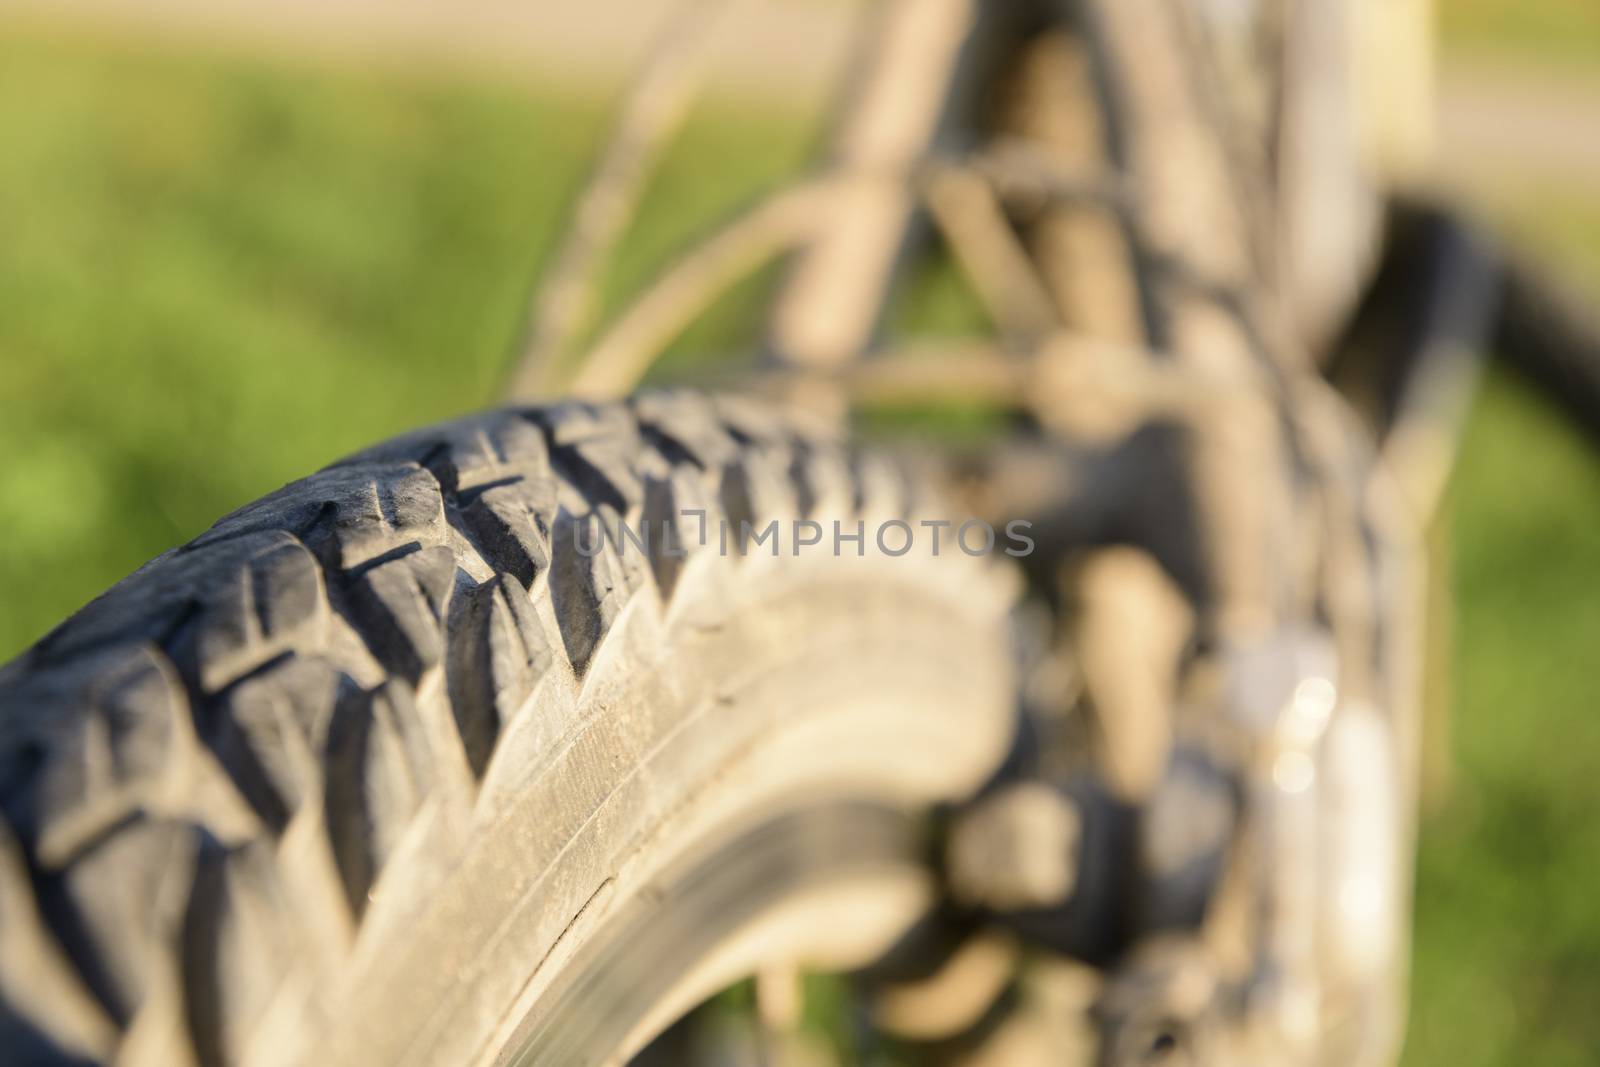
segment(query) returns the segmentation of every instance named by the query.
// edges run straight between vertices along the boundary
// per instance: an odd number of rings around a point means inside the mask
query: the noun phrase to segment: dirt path
[[[1438,137],[1439,173],[1446,183],[1469,188],[1535,180],[1569,183],[1600,190],[1600,76],[1586,79],[1500,65],[1460,62],[1446,65],[1440,78]]]

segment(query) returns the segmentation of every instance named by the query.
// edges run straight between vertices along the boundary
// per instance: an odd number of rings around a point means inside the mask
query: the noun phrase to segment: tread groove
[[[419,846],[484,784],[507,736],[542,737],[524,705],[554,672],[565,695],[586,676],[634,596],[658,598],[662,613],[680,597],[695,609],[733,572],[697,568],[690,508],[753,522],[870,495],[861,481],[877,480],[834,445],[754,402],[721,403],[690,393],[652,393],[621,403],[504,410],[427,428],[359,453],[231,513],[189,544],[159,557],[62,624],[0,674],[0,818],[13,834],[40,914],[30,929],[67,959],[122,1041],[142,1011],[177,1013],[202,1067],[243,1062],[254,1018],[268,1009],[293,953],[295,931],[359,929],[379,898],[438,883],[439,871],[401,870],[385,882],[388,863],[453,863]],[[0,1033],[55,1035],[54,1022],[0,989]],[[231,825],[204,811],[218,780],[241,815]],[[622,544],[617,523],[649,522],[649,549]],[[677,529],[680,552],[667,551],[659,530]],[[344,944],[316,950],[337,961],[352,951]]]

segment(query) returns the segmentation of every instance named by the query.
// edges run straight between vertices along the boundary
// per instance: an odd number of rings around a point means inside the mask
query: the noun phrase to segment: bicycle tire
[[[977,786],[1002,756],[1013,717],[1004,619],[1011,588],[1000,567],[950,552],[891,558],[820,552],[774,558],[684,539],[685,555],[582,549],[579,515],[750,519],[924,514],[920,481],[796,418],[740,401],[675,391],[603,405],[574,403],[494,412],[417,432],[356,455],[227,516],[201,537],[148,563],[0,671],[0,1040],[11,1062],[155,1065],[502,1062],[519,1054],[544,989],[570,988],[582,959],[616,957],[605,931],[632,929],[687,857],[805,812],[856,804],[908,814]]]

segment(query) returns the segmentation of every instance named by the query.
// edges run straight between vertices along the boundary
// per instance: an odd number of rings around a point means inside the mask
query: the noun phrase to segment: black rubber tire
[[[570,404],[491,413],[416,433],[354,456],[230,515],[194,542],[156,558],[0,671],[0,1049],[6,1063],[229,1064],[456,1064],[504,1059],[531,994],[572,951],[578,917],[600,914],[704,835],[718,782],[738,782],[741,760],[784,769],[739,786],[728,810],[792,809],[843,795],[910,808],[972,789],[1000,758],[1011,726],[1005,571],[954,551],[898,557],[723,553],[685,533],[686,555],[578,551],[582,514],[663,519],[694,507],[731,521],[925,514],[909,479],[889,465],[847,451],[825,431],[744,402],[664,392],[613,405]]]

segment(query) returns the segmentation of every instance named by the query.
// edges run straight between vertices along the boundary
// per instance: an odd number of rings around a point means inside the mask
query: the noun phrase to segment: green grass
[[[560,93],[404,83],[224,58],[196,58],[16,31],[0,34],[0,442],[0,655],[10,657],[74,609],[154,555],[199,533],[223,513],[377,438],[494,402],[530,285],[592,143],[599,104]],[[612,294],[636,286],[707,220],[795,166],[813,137],[808,126],[719,106],[691,125],[663,168],[658,191],[611,279]],[[719,351],[750,332],[750,301],[732,301],[684,342]]]
[[[1592,893],[1600,878],[1600,775],[1600,717],[1595,716],[1594,650],[1600,642],[1600,467],[1594,442],[1560,421],[1521,382],[1493,374],[1469,425],[1444,517],[1452,546],[1453,654],[1451,665],[1453,786],[1443,807],[1425,822],[1419,859],[1412,1017],[1406,1063],[1414,1065],[1592,1065],[1600,1044],[1600,916]],[[1527,187],[1486,208],[1512,238],[1549,256],[1589,290],[1600,294],[1600,204],[1578,187]]]
[[[1600,777],[1593,772],[1600,753],[1600,718],[1594,714],[1594,651],[1600,636],[1600,469],[1592,444],[1553,420],[1547,407],[1518,383],[1496,377],[1485,392],[1469,428],[1447,511],[1454,542],[1455,653],[1452,662],[1454,783],[1445,806],[1426,823],[1419,864],[1414,989],[1409,1064],[1593,1064],[1600,1037],[1600,909],[1594,908],[1594,889],[1600,878]]]
[[[67,38],[0,34],[0,659],[10,655],[147,558],[198,533],[220,514],[363,444],[491,401],[526,294],[590,144],[598,103],[559,93],[412,83],[230,59],[166,55]],[[1410,1064],[1588,1064],[1600,1045],[1600,910],[1591,901],[1600,877],[1600,717],[1594,715],[1594,654],[1600,631],[1600,469],[1591,450],[1513,382],[1493,378],[1472,421],[1447,513],[1454,539],[1456,787],[1422,838]],[[808,124],[721,107],[693,126],[671,160],[608,286],[613,296],[634,287],[705,222],[796,164],[814,136]],[[1504,212],[1513,229],[1569,258],[1600,291],[1600,214],[1578,194],[1543,191]],[[981,320],[947,266],[922,272],[894,319],[904,330],[967,331]],[[750,300],[734,298],[679,349],[721,351],[751,333]],[[1545,34],[1592,42],[1591,0],[1525,18],[1512,43]],[[1507,0],[1444,0],[1453,36],[1467,39],[1524,8]]]
[[[1447,47],[1456,52],[1542,65],[1554,64],[1570,68],[1593,67],[1600,62],[1600,5],[1591,0],[1437,0],[1440,31]]]

